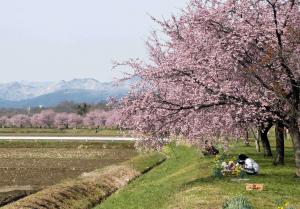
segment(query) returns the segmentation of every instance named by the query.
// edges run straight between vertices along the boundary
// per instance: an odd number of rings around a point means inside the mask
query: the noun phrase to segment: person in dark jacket
[[[205,146],[203,151],[202,151],[204,155],[215,155],[219,154],[219,150],[214,146],[207,143],[209,142],[205,141]]]

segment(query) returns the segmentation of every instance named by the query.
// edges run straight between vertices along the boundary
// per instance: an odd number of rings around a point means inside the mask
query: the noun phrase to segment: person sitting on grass
[[[244,154],[240,154],[238,157],[238,161],[237,165],[240,165],[242,167],[243,171],[245,171],[247,174],[254,175],[258,174],[260,168],[257,162],[256,162],[251,158],[250,158]]]
[[[207,139],[205,142],[204,150],[201,152],[206,156],[217,155],[219,154],[219,150],[214,146],[210,144],[209,145]]]

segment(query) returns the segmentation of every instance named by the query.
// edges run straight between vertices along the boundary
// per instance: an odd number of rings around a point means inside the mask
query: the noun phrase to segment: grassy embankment
[[[124,188],[115,193],[95,209],[121,209],[125,208],[130,209],[158,209],[180,209],[192,208],[203,209],[212,209],[221,208],[225,199],[238,195],[243,195],[249,199],[256,209],[277,209],[276,204],[276,200],[283,199],[291,203],[296,208],[300,208],[300,179],[295,177],[294,168],[293,152],[290,140],[287,140],[286,157],[286,166],[272,166],[272,159],[268,159],[264,158],[262,153],[256,153],[253,141],[250,148],[240,144],[232,144],[230,154],[233,158],[239,153],[246,153],[257,161],[261,167],[261,173],[257,176],[247,176],[250,180],[246,183],[263,183],[265,187],[264,191],[260,192],[256,191],[246,191],[245,186],[245,182],[240,183],[231,181],[231,177],[227,177],[223,179],[214,179],[212,176],[213,157],[203,157],[196,149],[185,146],[178,146],[166,147],[165,151],[169,157],[163,164],[157,167]],[[274,136],[271,136],[273,148],[274,146]]]
[[[27,136],[25,135],[34,136],[85,136],[122,136],[127,135],[127,133],[119,130],[117,129],[100,129],[96,131],[96,129],[55,129],[35,128],[0,128],[0,136],[11,136],[9,135],[17,136]]]

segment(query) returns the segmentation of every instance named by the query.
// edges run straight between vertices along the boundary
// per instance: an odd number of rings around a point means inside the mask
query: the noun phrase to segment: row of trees
[[[90,111],[95,110],[103,110],[107,111],[111,109],[110,105],[106,103],[91,104],[87,103],[75,103],[71,101],[63,101],[57,105],[50,108],[54,111],[57,112],[76,113],[80,115],[84,115]],[[0,106],[0,117],[3,116],[10,116],[10,117],[17,114],[34,114],[39,113],[43,110],[50,109],[46,107],[37,107],[17,108],[1,108]]]
[[[168,20],[161,21],[154,19],[162,28],[163,35],[161,40],[154,32],[148,43],[151,62],[145,63],[138,60],[131,60],[123,64],[129,65],[134,71],[134,76],[139,78],[137,84],[129,96],[121,101],[122,125],[127,128],[133,129],[138,133],[142,133],[142,138],[148,146],[160,147],[169,136],[182,136],[191,142],[201,144],[214,143],[216,139],[222,138],[226,140],[243,136],[248,127],[255,127],[259,132],[266,156],[271,155],[270,145],[267,134],[272,126],[276,126],[277,145],[279,154],[284,146],[283,133],[284,128],[288,129],[294,144],[297,173],[300,177],[300,140],[299,117],[300,93],[300,14],[299,1],[291,0],[191,0],[187,7],[178,18],[174,17]]]
[[[57,128],[61,129],[72,128],[90,128],[113,127],[117,127],[120,116],[118,112],[114,110],[107,111],[101,110],[94,110],[87,113],[86,115],[82,116],[78,114],[74,113],[67,113],[63,112],[61,113],[57,113],[52,110],[45,110],[41,112],[30,116],[23,114],[18,114],[11,117],[4,116],[0,117],[0,126],[4,128],[6,127],[27,128],[31,127],[38,128]]]

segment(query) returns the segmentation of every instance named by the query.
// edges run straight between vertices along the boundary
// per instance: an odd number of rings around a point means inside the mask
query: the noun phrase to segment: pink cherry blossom
[[[106,127],[118,127],[120,121],[121,115],[119,111],[115,110],[110,110],[112,111],[107,112],[107,118],[105,124]]]
[[[54,123],[54,119],[56,114],[53,110],[45,110],[40,113],[36,114],[31,117],[31,122],[34,127],[45,128],[49,128],[53,127]]]
[[[83,122],[83,118],[79,115],[74,113],[70,113],[69,115],[68,113],[68,123],[70,128],[77,128],[81,126]]]
[[[267,0],[214,0],[208,1],[192,0],[179,16],[163,21],[153,18],[161,27],[164,34],[162,38],[154,32],[147,44],[151,62],[145,63],[137,59],[122,63],[131,67],[134,71],[133,77],[138,78],[130,94],[121,101],[122,126],[133,130],[138,134],[143,134],[144,141],[151,145],[160,146],[164,142],[169,143],[165,139],[182,137],[191,143],[202,144],[208,140],[212,142],[216,141],[223,137],[235,137],[242,136],[246,127],[251,126],[267,127],[269,123],[280,121],[288,128],[294,143],[297,173],[300,177],[300,134],[298,120],[299,116],[300,68],[300,11],[298,1],[288,0],[271,1]]]
[[[57,113],[55,116],[54,121],[54,125],[55,127],[60,129],[64,129],[69,127],[69,120],[68,120],[69,118],[67,113]]]
[[[83,121],[85,126],[89,128],[95,128],[104,127],[106,121],[107,113],[105,111],[99,110],[94,110],[88,113],[87,113]]]
[[[4,128],[5,127],[6,127],[8,121],[8,117],[7,116],[3,116],[1,117],[0,118],[0,127]]]
[[[29,116],[22,114],[18,114],[13,116],[9,119],[9,123],[11,127],[24,128],[30,127],[31,123],[30,125],[30,120]]]

